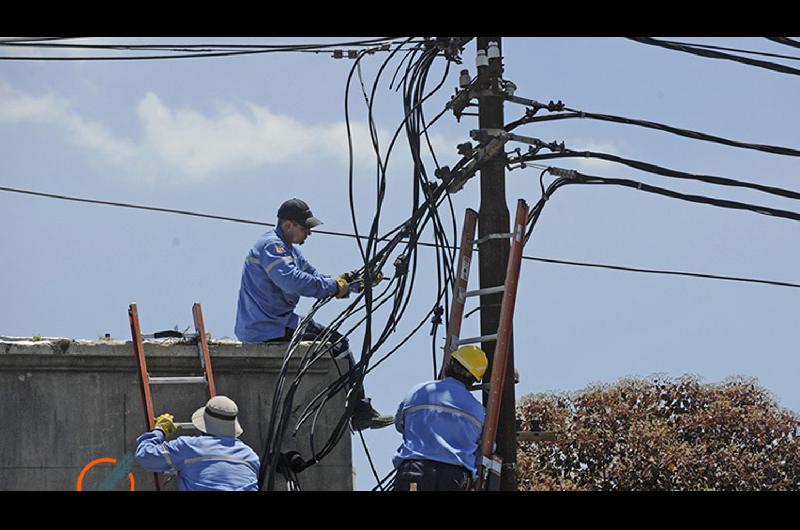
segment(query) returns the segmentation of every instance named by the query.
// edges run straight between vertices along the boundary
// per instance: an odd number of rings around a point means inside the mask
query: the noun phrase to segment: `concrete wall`
[[[67,339],[24,340],[0,336],[0,490],[75,490],[78,476],[87,464],[98,458],[113,458],[120,462],[126,455],[135,451],[135,438],[145,430],[145,418],[137,376],[135,357],[130,341],[75,341]],[[287,345],[244,345],[230,340],[210,343],[217,393],[231,397],[239,405],[239,419],[244,431],[241,439],[262,455],[276,377]],[[351,439],[348,431],[333,452],[321,462],[298,475],[302,490],[352,490]],[[201,375],[196,345],[174,340],[168,341],[144,341],[151,376]],[[189,422],[193,411],[206,403],[207,391],[205,385],[152,385],[155,416],[166,411],[174,414],[176,421]],[[295,407],[306,402],[337,376],[333,362],[326,359],[317,363],[298,389]],[[315,442],[318,446],[324,442],[344,409],[343,399],[329,403],[317,422]],[[83,490],[97,489],[115,468],[114,463],[99,463],[86,472],[83,481]],[[294,439],[288,433],[282,450],[297,449],[306,459],[311,455],[307,429],[303,428]],[[153,490],[153,475],[134,465],[135,490]],[[125,490],[131,487],[126,477],[112,489]],[[177,489],[173,480],[165,489]],[[285,489],[280,480],[275,489]]]

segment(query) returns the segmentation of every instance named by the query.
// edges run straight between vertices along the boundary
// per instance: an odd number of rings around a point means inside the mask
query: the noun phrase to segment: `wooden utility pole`
[[[479,96],[479,129],[502,129],[504,125],[503,99],[498,88],[498,80],[503,74],[501,37],[479,37],[477,41],[479,88],[493,93]],[[510,224],[509,213],[505,193],[505,165],[502,154],[494,159],[487,161],[480,171],[481,199],[480,203],[478,239],[495,234],[508,234]],[[497,448],[496,453],[504,460],[500,486],[501,490],[516,490],[516,458],[517,442],[516,438],[513,339],[513,335],[509,348],[503,395],[496,440]],[[505,284],[510,242],[508,237],[488,239],[479,244],[479,266],[480,288],[487,288]],[[495,334],[499,328],[502,293],[480,296],[481,335]],[[494,341],[481,344],[489,359],[489,374],[492,369],[495,345]],[[489,43],[496,43],[497,47],[490,47]],[[484,406],[488,396],[484,392]]]

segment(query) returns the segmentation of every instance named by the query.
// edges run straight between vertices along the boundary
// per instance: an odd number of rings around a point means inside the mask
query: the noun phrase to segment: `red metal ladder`
[[[132,337],[133,350],[137,360],[138,377],[146,419],[146,426],[149,432],[155,428],[155,419],[150,384],[206,384],[209,392],[209,398],[216,396],[211,360],[208,347],[201,306],[198,302],[193,305],[192,310],[196,333],[198,353],[203,371],[203,376],[157,377],[151,376],[148,371],[136,303],[130,305],[128,311]],[[161,491],[162,487],[160,475],[154,472],[155,487],[157,491]],[[175,422],[177,428],[193,428],[192,422]],[[158,338],[158,333],[154,336]]]
[[[493,453],[498,423],[510,342],[512,333],[514,312],[529,206],[524,200],[519,199],[512,232],[508,234],[491,234],[483,239],[510,237],[511,243],[504,285],[468,291],[467,286],[474,244],[481,242],[473,240],[479,214],[470,208],[466,211],[453,291],[453,295],[442,367],[439,377],[443,375],[452,353],[465,344],[496,341],[493,359],[493,365],[488,388],[489,395],[486,407],[486,414],[481,441],[481,457],[478,467],[479,476],[475,489],[486,489],[487,485],[492,488],[499,483],[502,461]],[[503,292],[499,327],[496,334],[461,339],[460,335],[466,298]]]

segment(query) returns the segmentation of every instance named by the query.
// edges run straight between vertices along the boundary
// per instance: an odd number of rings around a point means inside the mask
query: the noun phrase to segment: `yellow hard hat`
[[[474,345],[467,345],[460,348],[450,356],[455,359],[475,377],[477,381],[481,380],[487,369],[488,365],[488,360],[486,355],[482,349]]]

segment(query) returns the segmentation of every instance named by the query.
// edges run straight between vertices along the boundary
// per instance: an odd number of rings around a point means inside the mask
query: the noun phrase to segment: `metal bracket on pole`
[[[474,239],[473,244],[478,245],[490,240],[497,239],[503,239],[510,238],[514,235],[511,233],[494,233],[475,240]]]

